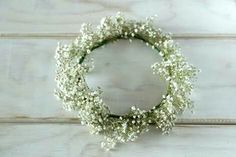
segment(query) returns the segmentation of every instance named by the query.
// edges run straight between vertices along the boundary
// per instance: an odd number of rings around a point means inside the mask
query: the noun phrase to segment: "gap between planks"
[[[78,33],[0,33],[0,39],[72,39],[78,36]],[[172,34],[172,37],[175,39],[211,39],[215,40],[217,39],[221,40],[226,39],[236,39],[236,34],[210,34],[188,33],[180,33],[178,34]]]
[[[0,124],[9,123],[16,124],[14,123],[31,124],[80,124],[80,120],[77,118],[50,118],[33,118],[23,117],[19,117],[17,118],[0,118]],[[177,127],[178,126],[185,125],[236,125],[236,119],[178,119],[176,122]]]

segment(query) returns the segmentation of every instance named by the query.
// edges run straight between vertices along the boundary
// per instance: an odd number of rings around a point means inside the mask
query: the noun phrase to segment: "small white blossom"
[[[114,17],[108,17],[102,18],[97,31],[93,30],[90,24],[82,24],[79,35],[71,44],[65,45],[58,44],[55,56],[57,69],[55,79],[57,87],[55,91],[56,97],[62,101],[65,109],[71,111],[76,111],[81,120],[81,124],[87,124],[91,129],[91,133],[96,134],[102,133],[106,139],[101,143],[101,147],[107,150],[113,149],[118,142],[122,143],[135,140],[140,134],[148,131],[149,125],[153,124],[164,133],[169,133],[174,124],[177,114],[192,106],[192,102],[189,97],[193,87],[192,81],[199,71],[193,66],[189,64],[181,53],[179,47],[174,43],[169,34],[163,33],[161,29],[155,29],[152,21],[154,17],[147,18],[145,22],[134,21],[126,19],[119,13]],[[162,61],[152,64],[151,67],[153,74],[157,74],[168,83],[167,95],[163,95],[161,102],[148,111],[142,110],[132,105],[129,112],[125,116],[112,115],[108,107],[103,101],[101,97],[102,92],[99,87],[96,91],[89,88],[85,80],[86,74],[90,72],[94,67],[93,60],[85,60],[86,56],[94,49],[100,47],[104,47],[107,41],[122,38],[128,39],[132,43],[132,38],[136,38],[140,39],[148,46],[155,50],[162,57]]]

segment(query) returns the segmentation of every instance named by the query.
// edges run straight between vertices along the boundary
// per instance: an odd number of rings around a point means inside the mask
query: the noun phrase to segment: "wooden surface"
[[[184,126],[175,127],[173,131],[170,135],[162,135],[157,130],[151,129],[149,133],[142,136],[135,142],[131,142],[125,145],[118,145],[116,150],[108,152],[101,149],[99,143],[102,139],[102,137],[91,135],[87,132],[90,131],[85,127],[74,125],[48,125],[44,124],[40,125],[28,125],[30,124],[18,125],[4,124],[0,126],[1,132],[1,139],[0,146],[1,156],[6,157],[18,156],[27,157],[37,156],[48,157],[54,156],[59,157],[103,157],[118,157],[123,156],[136,157],[142,156],[155,157],[159,156],[170,157],[181,157],[185,156],[190,157],[221,156],[234,157],[236,152],[236,139],[235,137],[236,127],[232,126],[228,126],[224,127],[220,126]]]
[[[189,157],[210,156],[235,156],[236,110],[236,2],[232,0],[207,0],[203,1],[191,0],[178,1],[162,0],[132,1],[134,0],[118,1],[99,0],[95,1],[78,1],[48,0],[42,1],[32,0],[12,1],[0,1],[0,112],[0,157],[55,156],[128,156],[185,156]],[[159,132],[154,130],[146,134],[135,142],[118,146],[117,150],[106,152],[100,149],[99,142],[103,138],[88,134],[88,128],[80,125],[75,113],[66,112],[61,107],[61,103],[54,98],[53,91],[55,87],[54,77],[55,65],[54,54],[58,40],[68,44],[76,36],[81,24],[86,21],[96,25],[102,16],[113,15],[118,11],[122,11],[126,16],[141,19],[150,15],[158,14],[159,18],[155,25],[162,27],[165,31],[174,33],[174,37],[181,47],[184,54],[188,60],[202,70],[196,83],[196,88],[191,98],[195,101],[195,113],[186,112],[178,120],[177,125],[169,136],[161,136]],[[120,41],[114,44],[107,45],[104,49],[97,49],[92,56],[95,60],[96,68],[88,77],[88,82],[91,87],[101,86],[104,91],[104,99],[113,112],[122,114],[126,112],[131,105],[136,105],[142,108],[149,109],[155,102],[160,101],[160,95],[165,92],[165,83],[151,74],[150,65],[161,58],[153,54],[151,49],[138,41],[131,43],[124,41]]]

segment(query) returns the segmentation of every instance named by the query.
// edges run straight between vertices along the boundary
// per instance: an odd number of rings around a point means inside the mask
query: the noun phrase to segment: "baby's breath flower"
[[[57,69],[55,78],[57,85],[55,93],[58,99],[62,100],[65,109],[70,111],[72,110],[77,112],[82,124],[89,126],[93,134],[103,133],[105,140],[100,144],[104,149],[109,150],[115,147],[116,143],[124,143],[129,141],[133,141],[141,134],[148,131],[149,124],[153,124],[164,133],[168,133],[174,125],[177,114],[182,112],[188,107],[192,107],[192,102],[189,97],[193,87],[192,83],[198,71],[195,67],[189,64],[180,52],[178,46],[174,43],[169,34],[163,33],[161,29],[156,29],[153,24],[154,17],[147,18],[146,22],[139,22],[126,19],[119,13],[114,17],[104,17],[101,21],[97,31],[93,30],[90,24],[82,24],[79,36],[70,45],[64,45],[58,44],[55,56]],[[162,101],[158,104],[148,111],[142,110],[134,106],[132,106],[129,112],[125,115],[121,116],[112,114],[107,106],[103,101],[101,97],[102,92],[100,88],[93,90],[89,88],[85,80],[85,75],[94,68],[93,60],[85,60],[86,56],[91,53],[93,49],[104,46],[107,41],[114,41],[121,38],[129,39],[131,43],[133,38],[137,38],[143,41],[154,50],[162,57],[162,61],[154,63],[151,67],[153,74],[159,74],[161,78],[165,79],[168,83],[167,94],[163,96]]]

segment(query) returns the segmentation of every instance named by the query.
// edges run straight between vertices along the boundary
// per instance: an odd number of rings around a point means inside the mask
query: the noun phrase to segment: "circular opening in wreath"
[[[103,100],[107,105],[112,113],[122,115],[128,112],[131,106],[136,106],[142,109],[148,110],[159,103],[162,99],[162,95],[166,94],[167,84],[165,80],[160,79],[159,75],[153,75],[152,72],[151,65],[156,62],[161,62],[161,57],[156,50],[151,49],[151,47],[145,46],[147,45],[140,40],[136,39],[131,43],[127,40],[119,40],[114,43],[105,44],[105,48],[100,48],[96,49],[87,57],[85,61],[90,58],[94,58],[94,62],[95,68],[91,72],[86,75],[86,81],[91,89],[95,89],[100,86],[103,92],[102,96]]]

